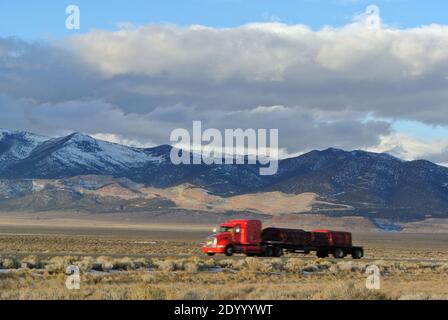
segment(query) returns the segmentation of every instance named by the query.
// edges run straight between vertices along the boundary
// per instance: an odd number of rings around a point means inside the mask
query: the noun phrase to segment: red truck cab
[[[261,253],[260,243],[261,241],[261,231],[262,225],[260,220],[229,220],[219,226],[217,232],[209,236],[205,245],[203,246],[202,251],[208,255],[223,254],[230,256],[235,253],[244,253],[248,255]]]

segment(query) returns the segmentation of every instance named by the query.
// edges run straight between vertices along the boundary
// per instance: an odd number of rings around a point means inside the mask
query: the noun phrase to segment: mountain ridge
[[[448,217],[448,169],[425,160],[405,161],[388,154],[368,152],[361,150],[346,151],[334,148],[322,150],[313,150],[299,156],[279,160],[279,170],[274,176],[259,176],[260,164],[228,165],[173,165],[169,159],[172,146],[164,145],[148,148],[136,148],[96,139],[86,134],[76,133],[57,138],[49,138],[22,131],[0,131],[0,178],[3,182],[4,194],[14,195],[12,184],[24,185],[26,180],[51,179],[49,180],[66,179],[79,176],[110,176],[117,179],[124,178],[144,186],[162,189],[175,187],[184,184],[190,184],[207,191],[212,195],[227,197],[249,194],[277,192],[284,194],[297,194],[315,193],[320,199],[312,210],[334,215],[356,215],[374,217],[389,217],[397,219],[420,219],[426,217]],[[342,210],[326,210],[324,203],[329,203],[352,209]],[[51,197],[63,197],[60,192],[53,190]],[[73,190],[69,198],[76,195]],[[0,185],[0,199],[3,190]]]

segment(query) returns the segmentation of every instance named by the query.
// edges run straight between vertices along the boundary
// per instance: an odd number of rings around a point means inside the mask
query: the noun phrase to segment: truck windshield
[[[225,226],[221,226],[219,230],[219,232],[233,232],[233,227]]]

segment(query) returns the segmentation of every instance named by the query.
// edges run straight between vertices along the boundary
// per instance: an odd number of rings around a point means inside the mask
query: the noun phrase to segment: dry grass
[[[424,263],[375,261],[382,273],[382,288],[378,290],[369,290],[365,288],[366,275],[365,270],[370,263],[359,261],[334,261],[319,259],[305,261],[297,258],[285,259],[272,258],[268,259],[259,258],[229,259],[218,260],[197,256],[181,259],[176,258],[136,259],[129,258],[60,256],[41,259],[35,256],[30,256],[19,259],[12,257],[1,257],[0,265],[0,299],[448,299],[448,283],[446,285],[447,263]],[[65,268],[72,264],[79,266],[81,273],[81,289],[72,291],[65,288]]]
[[[169,252],[176,255],[181,254],[189,255],[192,254],[200,254],[200,241],[192,241],[186,240],[174,241],[152,240],[131,239],[85,236],[40,235],[0,235],[0,252],[23,253],[31,253],[36,254],[40,253],[57,254],[65,253],[78,254],[165,254]]]
[[[433,245],[425,241],[411,244],[409,240],[392,242],[365,239],[366,257],[375,260],[341,260],[304,258],[299,255],[288,255],[284,258],[241,258],[208,257],[200,253],[200,241],[184,240],[173,241],[86,236],[34,235],[0,235],[0,287],[0,299],[283,299],[448,299],[448,285],[446,278],[448,271],[448,249],[441,240]],[[376,264],[381,270],[381,290],[366,290],[365,285],[367,275],[365,271],[369,264]],[[68,265],[77,265],[81,271],[81,289],[72,291],[65,288],[66,276],[65,271]],[[416,262],[399,260],[403,259],[435,259],[441,261]],[[390,261],[385,259],[394,258],[398,261]],[[166,257],[167,252],[173,257]]]

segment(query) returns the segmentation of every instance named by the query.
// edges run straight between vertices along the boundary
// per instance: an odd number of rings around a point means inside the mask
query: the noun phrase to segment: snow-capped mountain
[[[8,164],[16,162],[23,159],[27,158],[34,149],[39,145],[44,142],[48,140],[49,138],[33,134],[28,132],[18,131],[9,131],[0,129],[0,168],[1,168]]]
[[[173,165],[169,159],[172,146],[164,145],[147,149],[130,147],[103,141],[78,133],[58,138],[44,137],[25,132],[0,131],[0,201],[18,197],[35,192],[46,193],[33,185],[33,179],[65,179],[78,176],[94,175],[98,177],[110,176],[116,178],[122,178],[151,187],[164,188],[185,184],[194,185],[214,194],[226,197],[236,195],[260,192],[278,191],[289,194],[313,193],[319,195],[318,204],[313,210],[332,215],[359,215],[373,217],[393,217],[403,219],[419,219],[430,216],[435,217],[448,217],[448,169],[424,160],[414,161],[403,161],[387,154],[379,154],[362,151],[345,151],[331,148],[323,151],[312,151],[301,156],[280,161],[278,174],[271,176],[259,176],[259,165]],[[63,196],[59,190],[55,189],[41,199],[57,199],[62,204],[70,202],[60,200],[79,198],[75,188]],[[16,201],[14,205],[24,202]]]
[[[164,161],[163,155],[153,155],[149,150],[134,148],[95,139],[85,134],[76,133],[63,137],[53,139],[22,133],[8,135],[0,141],[0,155],[3,171],[0,175],[10,178],[57,178],[87,174],[108,175],[122,175],[135,168],[139,168],[149,163],[158,164]],[[13,147],[7,149],[11,141],[15,141]]]

